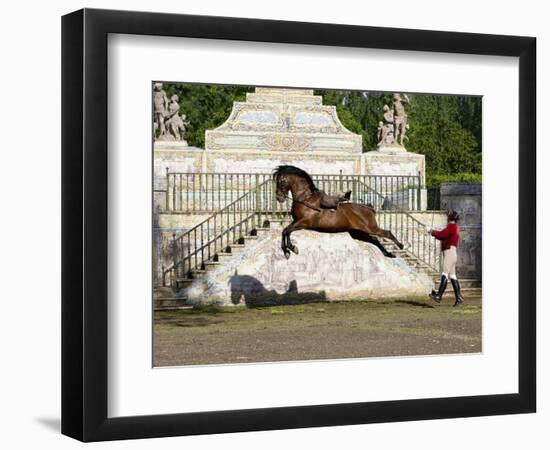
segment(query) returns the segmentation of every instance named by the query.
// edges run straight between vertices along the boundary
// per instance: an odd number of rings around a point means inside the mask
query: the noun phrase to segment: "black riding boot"
[[[428,296],[437,302],[441,302],[442,297],[445,291],[447,286],[448,280],[446,276],[442,276],[440,282],[439,288],[437,292],[434,290],[432,290],[432,293]]]
[[[464,299],[462,295],[460,285],[458,279],[451,279],[451,281],[453,288],[455,296],[455,304],[452,306],[458,306],[464,303]]]

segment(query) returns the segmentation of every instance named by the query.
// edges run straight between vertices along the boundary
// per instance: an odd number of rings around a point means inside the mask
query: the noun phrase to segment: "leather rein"
[[[292,198],[287,195],[286,194],[285,198],[301,204],[316,211],[320,212],[324,211],[322,209],[312,205],[304,201],[299,200],[294,198]]]

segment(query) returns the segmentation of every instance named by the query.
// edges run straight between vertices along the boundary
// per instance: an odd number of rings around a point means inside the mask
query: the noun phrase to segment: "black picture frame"
[[[62,17],[62,433],[83,441],[92,441],[342,425],[536,412],[536,52],[536,38],[528,37],[447,32],[233,18],[84,9]],[[109,418],[107,414],[108,385],[107,376],[107,270],[108,266],[107,215],[107,38],[110,33],[334,46],[507,56],[519,57],[519,244],[519,289],[517,293],[519,313],[519,384],[517,393],[460,397],[303,406]]]

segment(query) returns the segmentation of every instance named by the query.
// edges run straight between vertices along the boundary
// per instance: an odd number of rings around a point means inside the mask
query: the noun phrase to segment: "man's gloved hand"
[[[426,230],[428,234],[431,234],[432,228],[431,227],[427,227]]]

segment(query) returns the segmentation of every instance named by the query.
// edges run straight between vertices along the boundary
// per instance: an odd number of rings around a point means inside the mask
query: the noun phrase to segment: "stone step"
[[[401,256],[395,255],[399,258],[405,261],[409,262],[422,263],[422,262],[417,259],[417,258],[405,255]]]
[[[206,261],[204,264],[206,272],[207,271],[209,271],[217,269],[222,263],[218,261]]]
[[[478,293],[481,297],[482,292],[482,288],[480,287],[461,287],[461,290],[462,292],[470,294],[470,295]]]
[[[154,300],[154,310],[168,310],[172,309],[191,308],[192,306],[188,304],[186,298],[158,298]]]
[[[272,230],[269,228],[259,227],[255,229],[257,237],[258,236],[262,236],[266,234]]]
[[[231,254],[238,254],[245,250],[245,244],[241,244],[235,243],[229,245],[229,249],[231,250]]]
[[[191,271],[192,278],[195,279],[203,278],[206,273],[206,270],[204,269],[195,269]]]
[[[429,273],[433,270],[430,266],[423,262],[419,260],[411,258],[410,259],[400,258],[402,260],[408,264],[412,266],[416,267],[426,273]]]
[[[214,261],[223,262],[229,261],[235,254],[230,252],[219,252],[215,255],[214,260]]]
[[[285,226],[291,223],[291,219],[289,218],[273,218],[275,219],[270,219],[271,224],[275,225],[275,226],[271,228],[277,228]]]
[[[189,287],[195,280],[196,279],[185,277],[181,278],[178,278],[176,281],[180,289]]]
[[[174,291],[171,287],[167,286],[160,286],[154,288],[153,295],[154,298],[172,298],[174,295]]]

